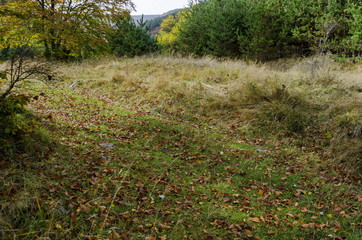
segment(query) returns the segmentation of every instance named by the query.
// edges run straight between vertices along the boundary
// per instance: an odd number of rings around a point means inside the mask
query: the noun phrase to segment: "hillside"
[[[149,21],[160,17],[164,15],[161,14],[159,15],[132,15],[132,18],[137,25],[138,21],[140,21],[143,16],[143,18],[144,21]]]
[[[360,160],[349,157],[349,166],[337,157],[345,154],[357,154],[362,135],[355,126],[359,127],[362,83],[360,77],[362,66],[337,63],[328,58],[298,59],[260,65],[238,61],[219,61],[209,58],[200,59],[161,57],[140,57],[131,59],[107,59],[58,66],[63,78],[50,86],[35,81],[24,90],[31,100],[29,107],[40,127],[30,135],[36,138],[37,148],[31,147],[12,162],[2,160],[0,194],[0,235],[2,239],[234,239],[361,239],[361,210],[362,198],[358,174],[352,172],[360,167]],[[331,138],[340,146],[350,147],[336,150],[326,145]],[[356,135],[344,134],[354,128]]]
[[[183,9],[176,9],[172,10],[160,15],[143,15],[144,21],[147,21],[147,25],[149,29],[149,31],[152,35],[156,35],[159,32],[162,21],[166,18],[171,15],[175,15],[180,11]],[[138,22],[142,17],[142,15],[133,15],[132,17],[136,24],[138,24]]]

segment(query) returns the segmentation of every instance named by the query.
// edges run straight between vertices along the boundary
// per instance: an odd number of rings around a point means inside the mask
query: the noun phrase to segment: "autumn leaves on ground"
[[[28,107],[39,126],[29,134],[35,144],[26,146],[26,152],[11,161],[1,162],[0,235],[2,239],[267,239],[360,239],[362,233],[360,180],[359,176],[361,136],[361,84],[360,80],[361,66],[336,63],[327,58],[319,58],[271,63],[267,65],[248,64],[240,61],[218,61],[211,59],[193,59],[162,57],[146,57],[130,59],[113,59],[77,64],[65,64],[59,67],[60,78],[50,86],[35,81],[25,86],[24,91],[32,100]]]

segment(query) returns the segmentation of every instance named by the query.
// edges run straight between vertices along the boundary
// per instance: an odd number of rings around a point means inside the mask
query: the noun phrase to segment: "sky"
[[[188,6],[188,0],[132,0],[132,1],[136,6],[136,8],[137,12],[133,12],[130,14],[134,15],[138,15],[145,14],[145,15],[160,14],[165,13],[171,10],[179,8],[183,8]]]

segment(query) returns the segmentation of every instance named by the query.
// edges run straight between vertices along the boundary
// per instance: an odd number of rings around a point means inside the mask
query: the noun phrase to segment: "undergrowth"
[[[51,142],[47,135],[41,127],[39,123],[40,119],[33,115],[31,111],[27,110],[25,107],[31,97],[21,94],[17,95],[11,95],[0,102],[0,156],[3,161],[20,162],[25,155],[28,160],[38,160],[42,158],[43,150],[47,148]]]

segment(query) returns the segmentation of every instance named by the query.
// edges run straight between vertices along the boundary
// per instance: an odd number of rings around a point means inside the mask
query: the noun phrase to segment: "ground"
[[[19,160],[26,159],[16,166],[4,164],[2,181],[8,183],[8,188],[2,188],[6,201],[13,202],[13,206],[4,205],[0,220],[0,230],[4,239],[214,239],[360,239],[362,235],[361,210],[362,196],[356,179],[339,173],[328,167],[328,159],[306,147],[296,146],[285,140],[268,135],[252,134],[243,130],[235,119],[224,124],[217,124],[215,118],[204,114],[196,115],[184,109],[172,111],[168,108],[159,109],[162,104],[144,100],[141,95],[137,96],[109,94],[107,88],[103,88],[101,79],[92,87],[84,87],[81,79],[70,79],[54,86],[38,84],[27,85],[26,92],[35,97],[29,106],[37,117],[41,127],[52,141],[41,152],[42,158],[29,160],[26,156],[19,156]],[[109,80],[116,85],[119,76]],[[156,70],[148,67],[149,75]],[[69,83],[75,83],[76,87],[69,88]],[[95,85],[100,85],[98,91],[94,90]],[[25,174],[19,177],[19,171]],[[115,64],[123,63],[117,60]]]

